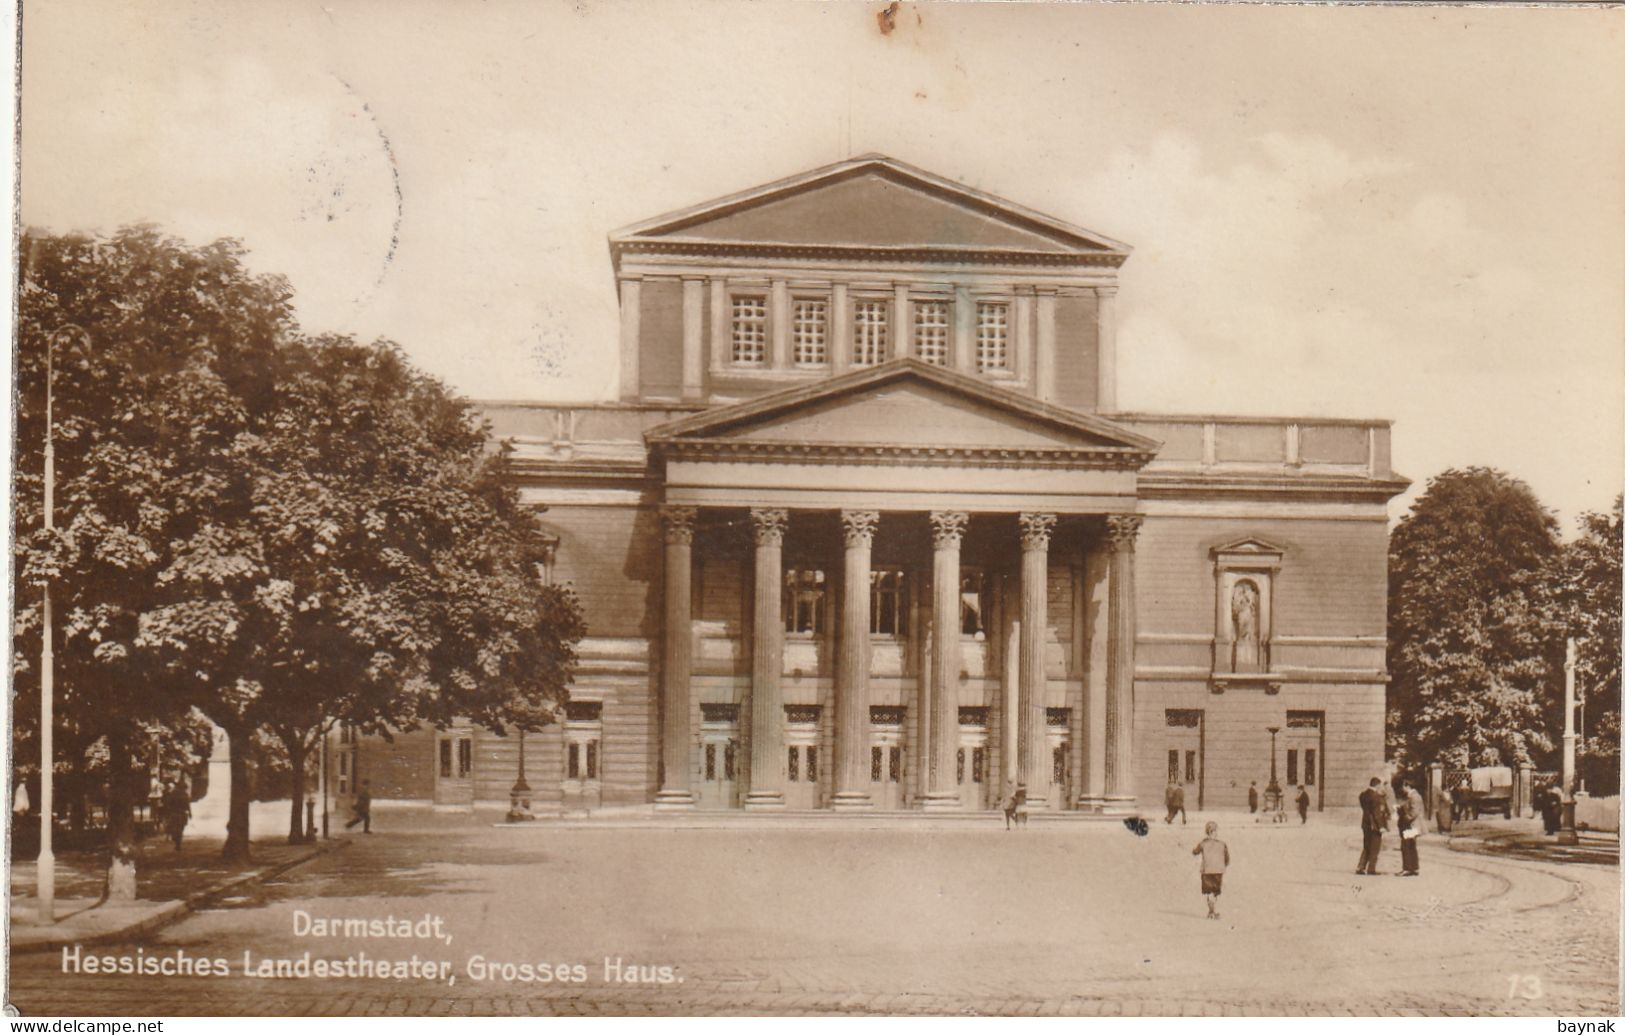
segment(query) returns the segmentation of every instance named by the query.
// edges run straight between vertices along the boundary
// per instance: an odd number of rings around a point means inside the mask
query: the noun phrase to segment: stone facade
[[[576,587],[590,626],[566,723],[526,738],[526,770],[536,808],[991,809],[1017,783],[1035,808],[1121,812],[1156,804],[1171,775],[1185,783],[1191,805],[1245,808],[1249,782],[1267,787],[1273,754],[1279,783],[1308,783],[1318,805],[1347,806],[1383,761],[1387,501],[1408,484],[1390,470],[1388,422],[1123,413],[1116,408],[1114,297],[1127,246],[880,156],[865,156],[633,226],[610,237],[621,308],[621,399],[600,405],[489,404],[495,430],[515,443],[521,489],[559,540],[553,576]],[[455,728],[345,746],[347,772],[370,778],[375,799],[505,802],[519,763],[516,740]]]

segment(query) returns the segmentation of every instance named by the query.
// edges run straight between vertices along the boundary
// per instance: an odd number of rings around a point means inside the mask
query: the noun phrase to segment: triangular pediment
[[[617,248],[642,242],[726,245],[769,245],[823,248],[859,248],[1085,255],[1120,259],[1129,253],[1127,245],[880,155],[870,155],[816,170],[637,224],[611,236]]]
[[[1211,556],[1220,568],[1235,568],[1264,570],[1278,568],[1286,551],[1284,547],[1260,538],[1248,537],[1211,548]]]
[[[734,446],[743,454],[789,450],[840,453],[882,448],[930,453],[1088,454],[1126,466],[1140,467],[1160,444],[1103,419],[1041,403],[978,379],[908,358],[695,415],[652,429],[647,436],[652,447],[682,452],[684,445]]]

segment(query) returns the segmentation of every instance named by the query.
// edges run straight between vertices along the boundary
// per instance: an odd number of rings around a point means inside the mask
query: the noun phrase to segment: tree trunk
[[[252,862],[249,822],[251,795],[249,784],[248,761],[252,730],[244,727],[228,727],[226,731],[229,744],[230,797],[226,840],[222,852],[224,860],[236,863]]]
[[[77,834],[82,834],[86,826],[88,781],[86,753],[82,747],[73,753],[73,774],[71,786],[67,795],[71,829]]]
[[[294,844],[304,843],[307,839],[304,827],[304,807],[305,765],[307,750],[303,731],[288,731],[281,734],[288,756],[290,767],[289,777],[291,808],[288,842]]]
[[[108,733],[108,793],[107,802],[109,857],[107,880],[109,902],[132,902],[136,895],[136,862],[134,832],[132,789],[129,771],[130,762],[129,733],[127,728],[120,726]]]

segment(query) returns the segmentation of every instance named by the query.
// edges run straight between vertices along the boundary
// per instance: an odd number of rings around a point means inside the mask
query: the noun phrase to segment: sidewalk
[[[56,924],[44,925],[38,921],[36,861],[14,861],[10,877],[9,949],[12,954],[54,950],[65,945],[106,943],[138,937],[164,926],[226,892],[273,877],[322,854],[347,846],[346,839],[290,846],[284,837],[253,842],[253,863],[246,865],[227,863],[220,856],[223,840],[214,836],[187,840],[179,853],[166,840],[149,838],[137,848],[137,899],[126,903],[100,902],[105,882],[105,852],[72,852],[56,856]]]
[[[1515,858],[1527,861],[1617,866],[1620,861],[1620,840],[1618,835],[1595,832],[1581,832],[1575,845],[1559,844],[1555,836],[1546,835],[1539,819],[1521,819],[1460,821],[1446,837],[1451,850]]]

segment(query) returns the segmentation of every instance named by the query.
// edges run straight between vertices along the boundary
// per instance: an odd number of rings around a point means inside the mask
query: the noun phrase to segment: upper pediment
[[[1137,468],[1148,460],[1160,443],[1102,419],[1044,404],[974,378],[908,358],[670,422],[647,433],[651,448],[673,455],[708,453],[767,456],[889,456],[919,460],[1032,461]]]
[[[836,164],[636,224],[610,235],[614,252],[641,246],[779,247],[934,252],[1004,253],[1064,260],[1068,258],[1116,264],[1128,255],[1127,245],[880,155],[869,155]]]

